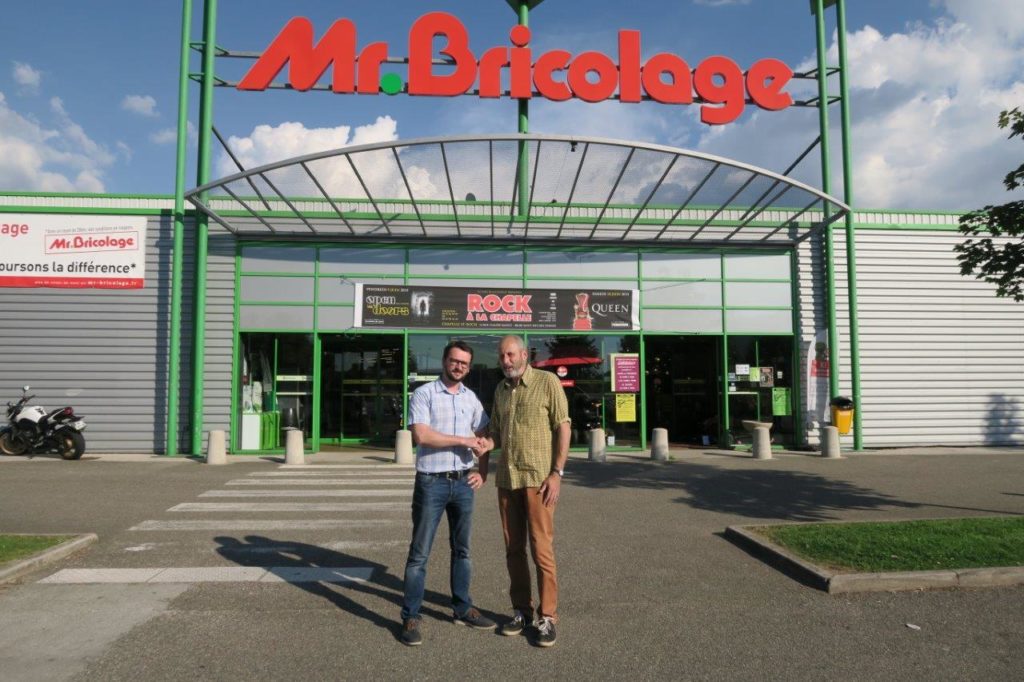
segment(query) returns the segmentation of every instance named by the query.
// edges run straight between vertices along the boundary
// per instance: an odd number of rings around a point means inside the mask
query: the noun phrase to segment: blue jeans
[[[401,613],[401,619],[418,618],[424,595],[427,563],[442,513],[446,513],[448,519],[451,551],[450,568],[450,582],[453,609],[457,616],[462,617],[472,606],[469,589],[471,579],[470,540],[474,493],[464,478],[452,480],[417,472],[412,505],[413,533],[404,574],[404,603]]]

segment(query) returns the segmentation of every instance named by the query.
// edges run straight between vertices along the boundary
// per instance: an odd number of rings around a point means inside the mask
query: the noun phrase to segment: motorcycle
[[[41,406],[27,404],[36,396],[27,394],[31,386],[25,385],[23,389],[23,396],[15,403],[7,402],[7,424],[0,428],[0,455],[22,455],[56,451],[63,459],[70,460],[80,459],[85,450],[85,440],[82,431],[87,427],[81,415],[76,415],[73,408],[69,406],[48,412]]]

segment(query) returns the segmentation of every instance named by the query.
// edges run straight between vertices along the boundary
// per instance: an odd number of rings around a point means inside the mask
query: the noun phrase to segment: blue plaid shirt
[[[475,393],[460,383],[457,394],[449,393],[440,378],[416,389],[409,400],[409,424],[424,424],[441,434],[470,437],[489,423],[489,419]],[[431,473],[468,469],[473,466],[473,455],[469,448],[459,447],[433,448],[418,444],[416,467],[417,471]]]

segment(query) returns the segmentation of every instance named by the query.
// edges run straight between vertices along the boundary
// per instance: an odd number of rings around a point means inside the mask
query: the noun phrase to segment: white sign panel
[[[32,287],[135,289],[144,287],[146,223],[145,216],[22,214],[0,214],[0,287]]]

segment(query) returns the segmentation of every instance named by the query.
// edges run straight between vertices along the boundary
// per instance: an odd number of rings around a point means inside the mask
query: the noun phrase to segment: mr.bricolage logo
[[[794,72],[778,59],[759,59],[744,73],[734,61],[723,56],[708,56],[693,69],[678,55],[658,52],[642,63],[639,31],[619,30],[617,60],[594,50],[574,55],[558,48],[535,56],[529,45],[531,31],[520,24],[510,30],[511,45],[488,48],[478,59],[469,48],[467,28],[454,15],[432,11],[416,20],[408,33],[408,91],[409,95],[448,96],[470,94],[475,83],[478,97],[530,99],[536,94],[557,102],[575,98],[593,103],[616,97],[625,103],[639,103],[644,95],[664,104],[691,104],[699,97],[701,121],[708,124],[729,124],[742,114],[747,98],[765,110],[781,110],[793,104],[791,95],[783,91]],[[312,88],[332,64],[331,88],[335,93],[398,94],[406,85],[396,73],[380,75],[381,65],[389,56],[386,42],[371,42],[356,55],[356,27],[349,19],[336,20],[319,42],[314,42],[313,24],[307,18],[297,17],[290,20],[236,86],[241,90],[265,90],[288,63],[288,84],[301,92]],[[446,41],[439,53],[451,62],[440,67],[446,73],[436,73],[432,48],[435,37]],[[508,92],[502,92],[502,70],[508,69]]]
[[[117,232],[116,233],[79,235],[66,234],[48,235],[45,244],[45,253],[49,254],[60,253],[74,253],[112,251],[138,251],[138,232]]]

